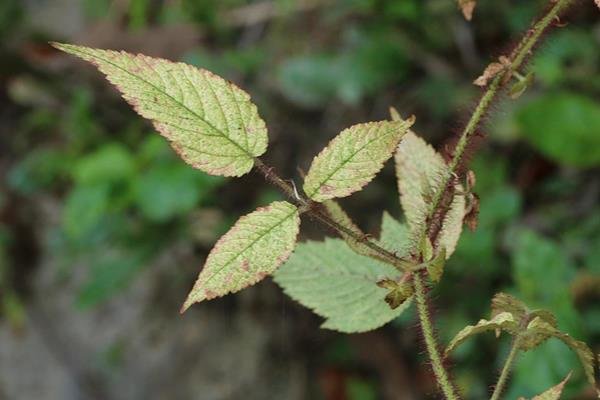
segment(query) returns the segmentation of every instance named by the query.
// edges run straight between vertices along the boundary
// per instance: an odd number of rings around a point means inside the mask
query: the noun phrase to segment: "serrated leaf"
[[[547,339],[551,337],[559,339],[572,349],[577,355],[584,369],[587,378],[591,385],[595,385],[594,364],[594,355],[589,347],[584,342],[576,340],[569,335],[560,331],[549,323],[545,321],[540,317],[536,317],[528,324],[527,329],[524,334],[529,340],[523,342],[522,350],[528,350],[538,345]]]
[[[513,328],[517,323],[509,312],[505,312],[497,315],[490,320],[481,319],[476,325],[470,325],[464,328],[452,339],[445,352],[445,357],[468,338],[474,335],[491,330]]]
[[[314,158],[304,182],[304,190],[307,196],[313,200],[320,202],[329,199],[347,196],[359,190],[372,180],[381,169],[385,161],[390,158],[399,142],[410,126],[410,122],[398,121],[380,121],[355,125],[344,130],[337,136]]]
[[[533,397],[532,400],[559,400],[562,394],[565,385],[571,376],[570,372],[560,383],[554,386],[542,393],[538,395]]]
[[[441,156],[429,145],[410,130],[405,136],[399,146],[395,156],[397,177],[401,203],[410,229],[413,234],[423,229],[431,201],[435,193],[441,189],[442,178],[447,172],[447,166]],[[448,259],[454,251],[462,230],[463,219],[465,212],[465,200],[463,195],[455,194],[437,239],[436,248],[445,248]],[[416,237],[411,238],[413,246],[420,246],[422,243],[415,243]],[[463,192],[462,187],[457,185],[457,192]]]
[[[377,286],[377,282],[387,278],[397,280],[401,273],[391,266],[357,254],[350,250],[341,239],[327,239],[323,242],[308,242],[299,244],[293,255],[274,275],[275,282],[292,298],[326,319],[321,327],[348,333],[368,331],[380,327],[398,316],[409,306],[410,301],[405,302],[395,310],[390,309],[384,300],[389,291]]]
[[[267,130],[248,94],[233,84],[205,70],[181,63],[177,63],[162,59],[116,51],[96,49],[76,45],[53,43],[55,47],[92,63],[114,84],[124,97],[140,115],[152,121],[155,128],[170,141],[172,146],[189,165],[214,175],[239,176],[251,171],[255,158],[263,154],[268,146]]]
[[[511,331],[511,327],[507,327],[508,332],[512,335],[517,335],[519,332],[518,324],[526,318],[528,313],[528,308],[524,303],[512,296],[505,293],[498,293],[492,298],[491,314],[492,318],[499,314],[506,312],[512,314],[514,319],[518,323]],[[500,336],[500,331],[496,329],[496,336]]]
[[[519,334],[519,348],[524,351],[528,351],[538,346],[542,343],[551,337],[551,334],[545,325],[545,323],[539,318],[535,318],[527,325],[526,329]]]
[[[527,315],[528,311],[527,306],[523,302],[512,296],[508,294],[504,293],[498,293],[493,297],[491,306],[492,312],[492,316],[498,315],[503,312],[507,312],[511,313],[516,321],[521,321]]]
[[[299,214],[297,207],[285,201],[278,201],[240,218],[236,223],[216,244],[209,254],[204,267],[182,308],[182,313],[194,303],[222,296],[228,293],[236,292],[261,280],[272,273],[288,258],[295,246],[300,223]]]
[[[554,328],[558,328],[558,322],[554,314],[546,310],[540,310],[535,310],[531,311],[528,315],[529,319],[539,318],[543,321],[547,323]]]

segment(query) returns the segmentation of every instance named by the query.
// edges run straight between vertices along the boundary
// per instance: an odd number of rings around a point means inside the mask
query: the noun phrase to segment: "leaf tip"
[[[390,116],[392,121],[397,122],[401,122],[406,125],[405,126],[406,129],[410,128],[416,121],[416,117],[413,113],[409,118],[405,119],[404,120],[396,108],[390,105],[389,110]]]
[[[56,49],[67,53],[73,53],[73,48],[76,46],[71,44],[54,41],[50,41],[49,44]]]
[[[194,297],[193,298],[193,293],[190,293],[185,301],[181,307],[179,311],[180,314],[184,314],[191,306],[197,302],[201,301],[201,299],[199,300]]]
[[[187,300],[181,307],[179,311],[180,314],[184,314],[191,305],[192,304],[188,304]]]

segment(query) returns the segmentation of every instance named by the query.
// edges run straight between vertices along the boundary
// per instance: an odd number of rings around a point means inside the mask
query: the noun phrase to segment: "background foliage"
[[[42,390],[48,398],[62,399],[70,389],[90,398],[151,398],[162,395],[193,399],[200,381],[206,398],[321,398],[325,399],[430,398],[435,385],[423,361],[410,312],[374,333],[347,336],[317,329],[323,321],[288,300],[272,282],[261,283],[240,297],[221,299],[178,318],[177,312],[211,245],[238,216],[279,197],[254,174],[234,183],[189,169],[92,69],[63,56],[46,45],[47,40],[61,40],[182,60],[211,70],[241,85],[252,95],[268,125],[271,147],[267,157],[284,175],[293,178],[336,133],[357,122],[386,119],[388,106],[395,105],[403,115],[418,115],[414,129],[439,148],[460,127],[479,91],[471,82],[495,54],[510,44],[544,5],[544,1],[479,2],[472,23],[465,22],[451,0],[333,0],[327,1],[93,0],[30,1],[4,0],[0,5],[0,105],[0,305],[0,398],[29,399],[33,390]],[[562,330],[598,349],[600,345],[600,67],[598,11],[590,1],[571,11],[568,26],[555,29],[531,62],[537,83],[519,99],[500,104],[483,131],[489,137],[473,162],[481,204],[480,224],[476,232],[465,232],[434,296],[441,309],[435,311],[444,344],[463,327],[488,314],[490,297],[501,289],[534,306],[553,310]],[[575,372],[565,391],[567,397],[592,398],[575,357],[562,343],[552,340],[519,359],[506,396],[534,395],[559,382],[571,369]],[[470,398],[484,398],[509,345],[489,335],[466,342],[454,354],[458,382]],[[376,231],[383,208],[402,220],[392,166],[358,195],[342,201],[366,231]],[[177,377],[177,388],[155,377]],[[305,237],[323,237],[311,224]],[[36,366],[54,367],[57,372],[40,372]],[[154,381],[158,392],[141,384]]]

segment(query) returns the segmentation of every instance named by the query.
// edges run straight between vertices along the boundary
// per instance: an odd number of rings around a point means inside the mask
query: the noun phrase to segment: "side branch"
[[[519,339],[515,338],[512,345],[508,356],[503,367],[500,375],[495,387],[494,391],[490,400],[499,400],[507,380],[509,374],[515,360],[517,354],[519,350]]]
[[[327,226],[335,231],[339,234],[348,236],[354,239],[357,244],[365,247],[377,254],[379,259],[388,263],[400,270],[404,271],[413,264],[408,261],[403,259],[379,245],[367,236],[357,234],[351,229],[338,223],[323,211],[321,204],[305,198],[298,193],[295,188],[277,174],[273,167],[268,166],[261,160],[255,157],[255,165],[260,173],[264,176],[266,180],[279,188],[288,198],[296,203],[300,207],[301,211],[306,213],[319,222]]]

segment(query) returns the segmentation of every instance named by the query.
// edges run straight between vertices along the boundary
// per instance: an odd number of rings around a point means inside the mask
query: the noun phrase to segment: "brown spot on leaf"
[[[244,259],[246,260],[243,260],[241,266],[242,270],[246,271],[247,273],[249,270],[249,265],[250,265],[248,260]]]
[[[320,192],[324,194],[329,194],[333,192],[335,188],[332,186],[325,184],[323,184],[320,188]]]
[[[259,281],[262,280],[268,276],[269,274],[263,271],[261,271],[257,273],[257,277]]]

